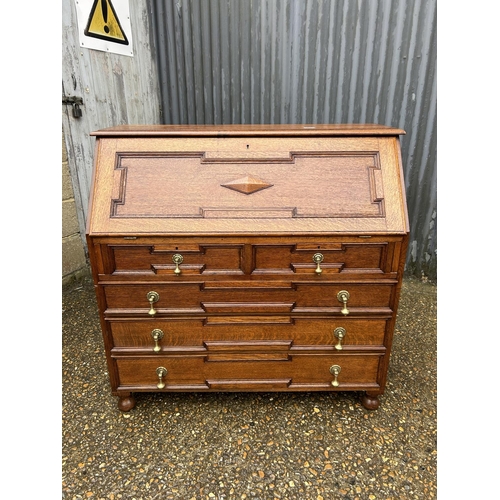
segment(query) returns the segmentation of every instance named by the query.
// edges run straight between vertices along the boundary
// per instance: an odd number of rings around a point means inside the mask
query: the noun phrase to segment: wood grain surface
[[[96,156],[87,230],[89,254],[95,283],[112,393],[119,397],[118,408],[127,412],[135,406],[134,391],[363,391],[362,405],[373,410],[379,406],[379,395],[384,392],[407,247],[409,230],[399,147],[400,130],[376,125],[261,126],[122,126],[96,132]]]

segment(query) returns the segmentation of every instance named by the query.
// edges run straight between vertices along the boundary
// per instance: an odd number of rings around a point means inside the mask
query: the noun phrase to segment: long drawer
[[[325,312],[339,314],[344,310],[344,314],[348,314],[351,310],[359,312],[381,309],[389,310],[395,286],[394,282],[388,280],[374,283],[298,282],[254,282],[250,284],[246,282],[191,282],[151,284],[131,284],[127,283],[103,285],[106,303],[105,314],[112,315],[127,313],[155,316],[163,314],[182,313],[239,314],[280,314],[316,312]],[[341,294],[343,290],[347,292],[345,305]],[[153,300],[148,299],[150,292],[154,292]]]
[[[197,347],[208,351],[220,349],[227,345],[232,345],[240,349],[264,350],[272,347],[269,343],[282,342],[286,349],[304,346],[318,346],[326,349],[347,350],[354,346],[383,346],[388,317],[379,316],[368,319],[342,318],[294,318],[290,316],[207,316],[200,318],[152,319],[114,319],[108,322],[112,338],[113,351],[140,350],[144,352],[166,353],[181,350],[186,347]]]
[[[373,352],[368,354],[344,354],[340,355],[318,354],[291,355],[283,359],[265,360],[238,359],[228,360],[223,357],[204,355],[178,356],[114,357],[118,375],[118,390],[129,391],[192,391],[207,390],[221,391],[263,390],[268,391],[281,390],[363,390],[379,388],[378,379],[379,365],[384,356],[380,353]]]

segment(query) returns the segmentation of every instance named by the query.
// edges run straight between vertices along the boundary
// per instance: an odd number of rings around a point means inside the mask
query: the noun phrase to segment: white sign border
[[[125,45],[111,41],[103,40],[85,35],[84,31],[88,22],[94,0],[74,0],[77,13],[78,27],[80,46],[82,48],[92,49],[112,53],[133,57],[134,56],[132,38],[132,33],[130,19],[130,15],[129,0],[110,0],[115,11],[121,27],[125,34],[129,43]]]

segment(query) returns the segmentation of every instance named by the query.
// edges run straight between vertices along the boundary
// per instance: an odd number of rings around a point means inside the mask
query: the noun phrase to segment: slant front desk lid
[[[166,234],[255,234],[380,233],[405,234],[409,230],[400,152],[399,137],[405,131],[377,125],[273,125],[175,126],[160,125],[156,126],[120,126],[93,132],[96,139],[95,159],[87,231],[89,235]]]

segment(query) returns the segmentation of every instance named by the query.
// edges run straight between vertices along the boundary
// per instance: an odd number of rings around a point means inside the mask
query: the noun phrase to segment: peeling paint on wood
[[[77,26],[76,8],[73,1],[64,1],[62,5],[63,38],[62,43],[62,93],[67,96],[79,96],[83,98],[82,117],[77,119],[72,116],[72,107],[63,105],[62,113],[63,131],[68,151],[68,160],[74,189],[81,235],[85,246],[85,223],[93,163],[95,140],[88,134],[98,129],[123,124],[153,124],[160,123],[160,94],[153,48],[151,44],[151,24],[148,12],[149,4],[146,0],[130,1],[131,26],[134,38],[134,56],[130,57],[80,47]]]

